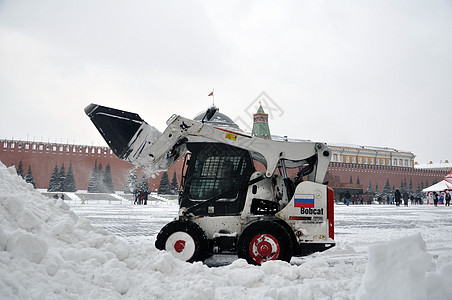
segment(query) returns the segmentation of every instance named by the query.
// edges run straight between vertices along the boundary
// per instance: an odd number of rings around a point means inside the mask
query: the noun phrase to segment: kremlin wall
[[[415,191],[420,187],[424,188],[442,179],[448,172],[450,168],[437,169],[416,167],[414,160],[415,155],[410,152],[390,148],[347,145],[328,145],[332,151],[332,157],[325,180],[335,191],[335,198],[341,198],[342,194],[347,190],[354,194],[360,195],[366,192],[370,183],[373,192],[377,185],[380,192],[388,179],[391,186],[398,188],[403,181],[411,183]],[[104,167],[110,165],[114,189],[123,192],[129,171],[135,166],[116,157],[108,147],[66,144],[45,142],[8,140],[0,140],[0,161],[7,166],[17,166],[21,160],[25,173],[30,165],[38,189],[47,189],[55,163],[59,169],[63,163],[66,169],[72,164],[77,190],[86,190],[96,161]],[[253,135],[264,138],[271,138],[268,122],[268,117],[261,106],[254,116]],[[218,111],[212,119],[212,123],[238,127],[230,118]],[[173,165],[167,172],[171,181],[174,171],[180,184],[183,158]],[[154,175],[149,178],[149,187],[151,191],[157,191],[162,174]],[[141,178],[143,170],[137,168],[138,179]],[[202,119],[202,115],[198,115],[193,119],[198,120]]]

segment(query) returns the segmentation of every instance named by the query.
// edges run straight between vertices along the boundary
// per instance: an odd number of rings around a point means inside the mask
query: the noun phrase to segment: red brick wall
[[[66,172],[71,162],[72,164],[76,185],[78,190],[86,190],[88,186],[90,177],[96,160],[98,164],[102,164],[104,171],[107,164],[110,164],[111,171],[115,190],[120,191],[124,189],[125,184],[129,171],[135,166],[118,158],[112,153],[108,147],[103,147],[72,145],[68,145],[52,143],[24,142],[0,140],[0,161],[8,167],[13,165],[17,166],[22,159],[22,161],[25,175],[30,165],[38,188],[47,189],[55,164],[57,164],[59,169],[64,162]],[[160,182],[161,174],[149,179],[149,186],[151,190],[157,189]],[[178,162],[167,171],[170,181],[173,175],[174,169],[180,168],[183,162]],[[142,168],[137,168],[138,180],[141,178]],[[180,184],[180,176],[178,176],[178,181]]]
[[[424,184],[425,189],[427,181],[430,186],[435,181],[440,181],[449,171],[440,171],[428,169],[419,169],[404,167],[378,166],[339,163],[330,163],[328,171],[328,177],[330,181],[329,185],[333,187],[341,184],[348,184],[350,181],[350,176],[352,176],[353,185],[355,184],[358,176],[364,192],[366,191],[370,180],[372,187],[375,191],[375,186],[378,182],[378,188],[380,192],[385,184],[387,179],[389,179],[390,187],[400,188],[401,182],[406,179],[407,183],[407,187],[409,187],[410,179],[412,180],[414,190],[416,190],[418,185]],[[330,179],[334,176],[334,180]]]
[[[129,170],[135,166],[118,158],[106,147],[71,145],[52,143],[24,142],[0,140],[0,160],[7,166],[18,165],[20,160],[22,160],[25,174],[30,165],[38,188],[47,188],[54,167],[57,163],[59,169],[64,162],[66,172],[71,162],[73,168],[77,189],[82,191],[87,189],[95,161],[102,164],[104,171],[107,164],[110,164],[115,190],[123,191]],[[400,182],[406,178],[408,186],[411,178],[415,190],[420,182],[431,184],[435,181],[439,181],[446,175],[448,171],[438,171],[427,169],[419,169],[400,167],[378,166],[339,163],[330,163],[326,179],[331,187],[342,186],[349,183],[351,175],[354,185],[358,176],[364,192],[366,191],[370,180],[373,191],[377,182],[380,193],[386,181],[390,180],[390,186],[400,187]],[[183,157],[167,171],[170,182],[176,170],[178,182],[180,185]],[[162,173],[149,179],[149,186],[152,191],[158,189]],[[142,171],[139,167],[137,171],[140,180]],[[289,175],[294,177],[296,172],[292,170]],[[32,149],[34,144],[37,149]]]

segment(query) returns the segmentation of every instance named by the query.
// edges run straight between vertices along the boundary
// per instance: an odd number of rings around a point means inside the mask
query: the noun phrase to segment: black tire
[[[155,243],[155,247],[160,250],[165,250],[173,254],[175,257],[188,262],[203,261],[207,256],[207,239],[202,229],[196,224],[190,221],[184,220],[176,220],[165,225],[158,234]]]
[[[246,259],[249,264],[259,265],[265,261],[274,260],[280,260],[290,262],[292,255],[292,243],[288,232],[280,225],[271,221],[257,221],[245,228],[239,238],[237,248],[238,257],[241,258]]]

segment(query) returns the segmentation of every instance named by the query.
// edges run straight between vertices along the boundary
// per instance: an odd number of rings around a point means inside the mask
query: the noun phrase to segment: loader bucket
[[[145,122],[138,114],[119,110],[94,104],[90,104],[84,109],[86,114],[94,124],[116,156],[123,158],[127,156],[131,140],[139,129],[141,125]]]

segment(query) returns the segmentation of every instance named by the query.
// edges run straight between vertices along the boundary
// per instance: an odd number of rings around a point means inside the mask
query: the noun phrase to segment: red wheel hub
[[[249,246],[249,252],[251,256],[256,262],[260,264],[263,262],[271,260],[275,260],[278,258],[280,251],[280,246],[278,240],[273,236],[269,234],[259,234],[254,237],[251,242]]]
[[[257,250],[260,256],[266,257],[270,255],[272,250],[270,243],[263,241],[257,245]]]
[[[181,253],[184,249],[185,247],[185,243],[187,243],[183,240],[177,240],[174,245],[174,248],[177,253]]]

